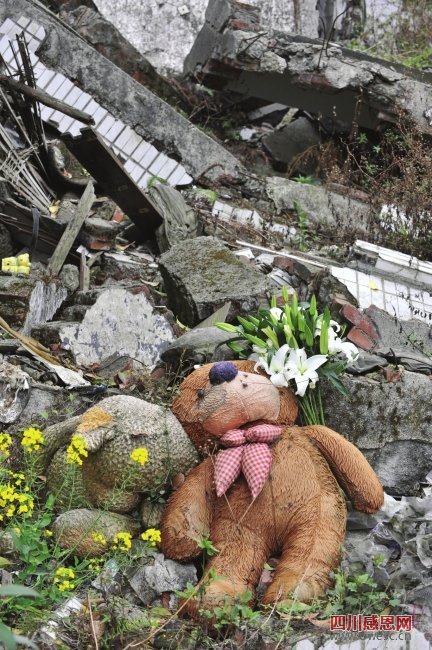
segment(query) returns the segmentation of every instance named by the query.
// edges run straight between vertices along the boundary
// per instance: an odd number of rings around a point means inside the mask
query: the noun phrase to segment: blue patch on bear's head
[[[233,380],[238,374],[238,370],[236,366],[231,362],[227,361],[223,361],[215,364],[210,370],[209,378],[211,385],[218,385],[224,382],[229,382]]]

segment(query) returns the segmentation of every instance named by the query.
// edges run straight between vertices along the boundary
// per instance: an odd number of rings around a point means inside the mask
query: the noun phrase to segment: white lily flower
[[[278,321],[280,320],[283,313],[283,310],[277,307],[274,307],[270,309],[270,314],[275,317]]]
[[[255,364],[255,370],[262,367],[270,377],[270,381],[276,386],[287,386],[288,383],[284,373],[286,357],[290,349],[286,343],[276,351],[268,364],[267,361],[266,356],[260,356],[259,362]]]
[[[349,365],[350,365],[356,361],[359,355],[359,350],[353,343],[349,342],[343,342],[341,338],[335,336],[331,340],[329,336],[329,354],[333,355],[339,352],[345,356],[348,361]]]
[[[328,360],[327,355],[315,355],[308,358],[305,349],[298,349],[296,350],[291,350],[290,354],[286,362],[284,374],[287,381],[294,380],[297,388],[295,395],[304,396],[309,384],[314,387],[319,378],[316,370]]]
[[[330,319],[328,331],[330,340],[330,335],[340,331],[340,325],[335,321]],[[316,322],[315,337],[320,336],[322,327],[323,320],[323,316],[321,315]]]

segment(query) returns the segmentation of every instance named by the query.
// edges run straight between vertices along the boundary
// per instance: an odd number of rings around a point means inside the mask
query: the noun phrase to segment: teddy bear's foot
[[[218,578],[212,581],[205,588],[208,578],[203,578],[197,587],[197,595],[185,603],[181,612],[192,618],[198,618],[202,617],[209,618],[208,612],[212,612],[216,607],[233,604],[246,594],[250,596],[249,600],[253,602],[255,595],[254,589],[250,585],[246,584],[242,581],[237,582],[231,579],[223,578]]]
[[[306,603],[323,595],[331,582],[329,575],[329,569],[324,572],[318,571],[312,576],[294,574],[275,577],[272,583],[266,591],[261,602],[262,605],[269,605],[282,602],[288,599],[295,600]]]

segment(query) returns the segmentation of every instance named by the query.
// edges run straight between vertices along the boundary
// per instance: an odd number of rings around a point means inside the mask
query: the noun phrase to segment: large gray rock
[[[289,163],[297,156],[312,147],[318,147],[321,141],[319,133],[316,127],[306,117],[301,117],[263,137],[262,141],[265,148],[275,160],[280,162]],[[296,168],[304,172],[309,171],[310,166],[306,159],[296,163]]]
[[[414,495],[432,467],[432,381],[425,375],[403,371],[399,382],[385,382],[380,376],[354,377],[345,376],[342,381],[351,394],[351,400],[342,399],[339,393],[329,385],[322,384],[323,401],[327,425],[343,435],[361,449],[377,473],[386,491],[396,495]]]
[[[182,361],[193,361],[196,363],[203,363],[211,360],[215,361],[233,357],[226,357],[230,349],[225,345],[234,335],[223,331],[214,326],[212,327],[197,327],[185,333],[168,346],[161,356],[162,360],[176,365]]]
[[[265,276],[251,267],[247,266],[215,237],[200,237],[178,244],[160,257],[160,266],[170,306],[182,323],[193,326],[209,316],[224,303],[231,301],[235,312],[248,312],[255,311],[259,303],[264,297],[267,285]]]
[[[266,181],[267,195],[274,204],[278,214],[287,211],[295,211],[297,204],[306,215],[308,225],[312,227],[318,225],[325,230],[331,230],[334,235],[334,229],[338,228],[338,234],[346,233],[366,236],[369,231],[370,210],[368,205],[352,198],[327,190],[323,187],[295,182],[281,177],[269,177]]]
[[[86,366],[100,362],[111,355],[128,356],[141,362],[151,370],[156,365],[161,353],[174,338],[173,331],[164,316],[156,312],[143,292],[133,293],[124,288],[108,287],[98,298],[93,306],[88,309],[82,323],[60,327],[59,335],[62,346],[71,351],[77,363]]]

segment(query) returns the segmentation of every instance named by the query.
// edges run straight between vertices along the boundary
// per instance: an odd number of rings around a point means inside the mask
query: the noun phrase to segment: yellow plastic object
[[[14,273],[29,274],[31,265],[28,252],[17,257],[2,258],[2,263],[1,270],[4,272]]]
[[[20,255],[16,258],[18,266],[24,266],[29,267],[30,265],[30,261],[29,254],[27,253]]]

